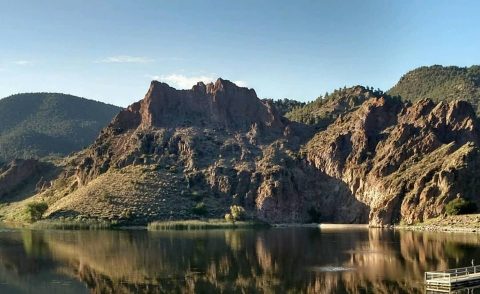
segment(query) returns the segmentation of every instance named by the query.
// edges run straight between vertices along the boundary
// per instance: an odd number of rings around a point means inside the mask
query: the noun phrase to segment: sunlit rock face
[[[358,87],[348,92],[348,107],[336,107],[331,124],[319,132],[310,126],[290,121],[280,115],[272,105],[258,98],[254,90],[240,87],[226,80],[218,79],[214,84],[199,83],[189,90],[177,90],[159,82],[153,81],[144,99],[133,104],[119,114],[90,147],[79,153],[72,159],[63,178],[67,183],[53,192],[55,201],[46,214],[51,218],[70,216],[106,219],[142,224],[155,220],[207,217],[222,218],[232,204],[244,206],[250,217],[273,223],[314,221],[389,225],[401,222],[412,223],[443,214],[446,203],[458,196],[478,201],[478,148],[479,136],[477,119],[471,105],[461,101],[434,104],[431,100],[420,100],[412,105],[386,95],[370,94],[367,89]],[[201,203],[206,208],[203,215],[192,214],[192,208]],[[334,101],[323,104],[331,110]],[[362,96],[355,100],[355,92]]]
[[[458,196],[469,198],[478,201],[476,194],[477,188],[479,160],[478,151],[478,126],[474,111],[468,103],[459,101],[435,104],[430,100],[422,100],[412,105],[406,104],[394,99],[379,98],[366,101],[358,110],[339,119],[325,131],[318,133],[307,145],[307,159],[321,171],[344,182],[356,198],[370,207],[369,224],[383,225],[401,222],[412,223],[442,214],[446,203]]]

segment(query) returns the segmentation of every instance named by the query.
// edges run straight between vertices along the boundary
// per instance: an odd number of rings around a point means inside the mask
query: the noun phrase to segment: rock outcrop
[[[475,114],[469,103],[458,101],[436,104],[429,100],[422,100],[412,105],[358,86],[348,90],[350,103],[341,109],[337,109],[328,126],[315,134],[315,128],[283,118],[269,102],[258,99],[253,89],[241,88],[228,81],[220,79],[207,85],[199,83],[190,90],[176,90],[163,83],[153,81],[144,99],[133,104],[117,115],[110,125],[103,130],[93,145],[76,155],[61,178],[65,183],[38,196],[54,200],[47,213],[49,217],[72,217],[112,219],[129,223],[144,223],[155,220],[201,217],[223,217],[231,204],[244,205],[249,216],[270,222],[295,222],[316,221],[386,225],[402,222],[411,223],[442,214],[446,203],[456,197],[463,197],[478,202],[477,175],[479,134]],[[331,100],[327,105],[344,105]]]

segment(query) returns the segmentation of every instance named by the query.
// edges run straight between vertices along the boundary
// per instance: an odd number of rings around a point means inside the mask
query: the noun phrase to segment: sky
[[[210,81],[220,77],[254,89],[261,98],[286,98],[308,101],[334,89],[359,84],[387,90],[406,72],[420,66],[433,64],[467,66],[480,63],[480,1],[414,0],[391,1],[383,0],[333,1],[229,0],[202,1],[166,0],[29,0],[0,0],[0,97],[23,92],[61,92],[122,106],[126,106],[142,98],[153,79],[164,81],[176,88],[190,88],[197,80]]]

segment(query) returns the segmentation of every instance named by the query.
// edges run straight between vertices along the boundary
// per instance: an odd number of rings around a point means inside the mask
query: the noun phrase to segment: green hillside
[[[121,108],[111,105],[70,95],[55,93],[28,93],[13,95],[0,100],[0,161],[7,161],[13,158],[19,158],[42,157],[50,155],[65,155],[78,150],[92,143],[102,128],[108,124]]]
[[[468,101],[473,104],[478,114],[480,111],[480,66],[476,65],[469,67],[445,66],[436,65],[427,67],[421,67],[411,71],[404,75],[394,87],[387,92],[392,95],[398,95],[407,100],[415,101],[424,98],[429,98],[435,101],[460,99]]]
[[[291,99],[285,98],[276,100],[270,99],[265,99],[274,105],[281,115],[284,115],[294,109],[302,107],[306,105],[306,103]]]
[[[375,91],[372,89],[366,88],[362,86],[354,86],[354,87],[339,89],[330,94],[319,97],[315,100],[303,106],[296,107],[284,115],[290,120],[312,125],[313,125],[318,129],[323,129],[335,120],[339,116],[355,109],[368,99],[381,96],[384,93],[379,90]]]

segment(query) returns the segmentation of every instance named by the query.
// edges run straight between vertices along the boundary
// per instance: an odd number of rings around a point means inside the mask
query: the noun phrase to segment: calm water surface
[[[145,231],[96,231],[12,230],[4,229],[0,231],[0,293],[217,293],[425,293],[422,282],[424,271],[469,265],[472,258],[480,262],[480,234],[425,233],[401,231],[362,229],[276,228],[261,230],[224,230],[149,232]]]

